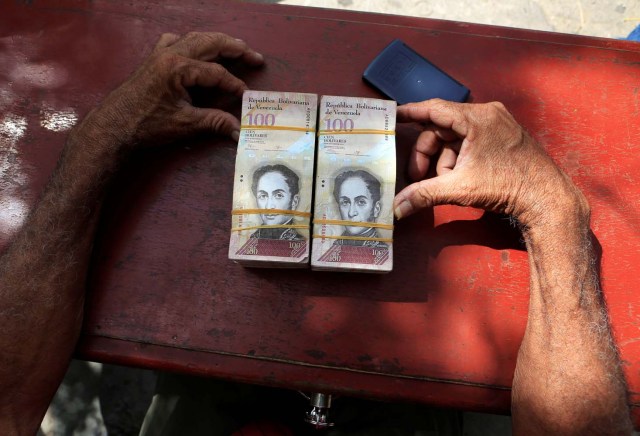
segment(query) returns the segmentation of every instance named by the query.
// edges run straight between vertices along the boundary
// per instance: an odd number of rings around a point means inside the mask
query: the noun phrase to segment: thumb
[[[200,108],[194,108],[194,124],[196,129],[201,131],[214,132],[218,134],[231,137],[235,141],[239,140],[240,122],[236,117],[229,113],[218,109]]]
[[[450,172],[443,175],[411,184],[398,193],[394,199],[393,207],[396,218],[399,219],[409,216],[425,208],[443,204],[460,204],[462,201],[462,191],[456,182],[457,176],[454,172]]]

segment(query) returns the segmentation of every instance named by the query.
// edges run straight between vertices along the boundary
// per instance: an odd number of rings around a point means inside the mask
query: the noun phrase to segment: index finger
[[[182,76],[182,85],[187,88],[195,86],[210,87],[217,87],[224,91],[240,96],[247,88],[246,84],[232,74],[222,66],[218,64],[198,61],[190,61]]]
[[[234,59],[241,59],[248,64],[254,66],[260,66],[264,61],[263,56],[252,49],[243,41],[222,33],[200,32],[192,32],[185,35],[168,48],[181,55],[190,58],[203,61],[211,61],[220,57]]]
[[[467,113],[469,108],[463,104],[451,102],[439,99],[433,99],[417,103],[411,103],[399,106],[397,109],[397,122],[408,122],[431,123],[441,128],[450,129],[462,138],[467,135],[469,126]]]

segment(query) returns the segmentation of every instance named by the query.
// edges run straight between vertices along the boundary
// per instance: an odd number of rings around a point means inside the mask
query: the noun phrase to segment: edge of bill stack
[[[392,271],[393,266],[393,200],[395,193],[396,167],[395,135],[396,101],[356,97],[322,96],[319,110],[318,131],[318,148],[316,160],[316,174],[311,262],[312,270],[376,272],[381,273]]]
[[[260,91],[248,90],[243,94],[241,127],[236,158],[232,211],[232,223],[229,250],[229,258],[245,266],[293,268],[307,266],[309,262],[310,244],[310,223],[312,203],[317,107],[317,95],[307,93]]]

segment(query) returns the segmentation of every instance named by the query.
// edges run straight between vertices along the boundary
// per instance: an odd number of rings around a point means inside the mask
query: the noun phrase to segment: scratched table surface
[[[89,275],[86,317],[77,353],[82,358],[301,389],[497,412],[508,412],[511,381],[528,311],[528,262],[519,237],[504,218],[452,206],[438,207],[396,224],[394,271],[387,275],[373,275],[243,268],[227,260],[235,144],[224,138],[209,136],[139,153],[124,167],[105,204]],[[638,424],[640,400],[640,266],[640,132],[639,126],[640,45],[628,42],[405,17],[217,1],[97,1],[89,2],[3,2],[0,18],[0,176],[0,246],[4,248],[35,202],[53,168],[70,126],[135,69],[162,32],[223,31],[245,40],[266,56],[266,66],[255,71],[232,63],[227,66],[255,89],[296,91],[335,95],[380,96],[361,82],[361,73],[373,57],[394,38],[402,39],[469,87],[476,102],[502,100],[583,190],[593,207],[592,228],[602,248],[602,282],[631,393],[630,400]],[[398,126],[398,190],[407,184],[404,168],[417,127]],[[201,104],[218,104],[239,115],[241,101],[203,91]]]

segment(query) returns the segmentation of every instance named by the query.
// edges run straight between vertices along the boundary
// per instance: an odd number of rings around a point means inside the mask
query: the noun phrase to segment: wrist
[[[122,160],[122,148],[117,146],[111,136],[90,122],[89,116],[71,131],[58,162],[41,199],[41,203],[60,210],[55,217],[71,221],[94,216],[98,210],[107,188],[119,167]],[[67,217],[73,215],[73,219]]]
[[[554,244],[562,244],[570,241],[576,238],[582,239],[589,233],[590,227],[590,209],[583,195],[579,195],[571,197],[558,196],[553,202],[549,202],[545,212],[537,216],[536,218],[523,223],[523,235],[528,242],[534,242],[553,241]]]
[[[598,290],[595,280],[596,275],[594,268],[596,260],[590,225],[590,214],[588,204],[580,192],[575,188],[576,195],[560,195],[549,209],[544,218],[534,221],[522,231],[527,247],[530,265],[531,283],[530,290],[531,304],[540,304],[554,310],[557,317],[562,313],[572,316],[584,310],[584,305],[598,304],[597,294]]]
[[[116,153],[123,152],[134,147],[135,128],[137,121],[137,114],[132,109],[132,105],[128,105],[126,99],[122,96],[115,94],[121,90],[116,90],[109,95],[95,108],[88,114],[82,124],[82,135],[91,135],[91,138],[97,139],[101,142],[100,146],[111,150]]]
[[[591,263],[588,259],[593,254],[590,248],[592,244],[590,226],[590,209],[586,198],[572,183],[569,190],[559,190],[552,201],[541,202],[541,206],[545,207],[545,213],[536,216],[524,225],[522,231],[529,253],[534,259],[539,268],[565,271],[564,278],[574,277],[576,269],[582,270],[584,266]]]
[[[547,181],[542,190],[534,193],[528,201],[529,205],[516,217],[522,226],[525,236],[543,236],[547,233],[551,235],[578,230],[583,231],[588,231],[590,227],[590,207],[586,198],[583,194],[563,172],[560,178],[554,178],[552,182]]]
[[[107,168],[115,166],[130,150],[128,136],[123,130],[123,123],[115,117],[109,116],[100,106],[90,112],[78,126],[70,132],[66,146],[65,152],[84,155],[84,159],[91,161],[100,162]]]
[[[76,181],[73,185],[78,186],[85,184],[99,189],[113,177],[128,153],[128,148],[124,146],[121,140],[115,132],[109,130],[103,125],[94,121],[90,113],[79,125],[70,132],[58,164],[58,167],[55,174],[61,176],[63,180]]]

